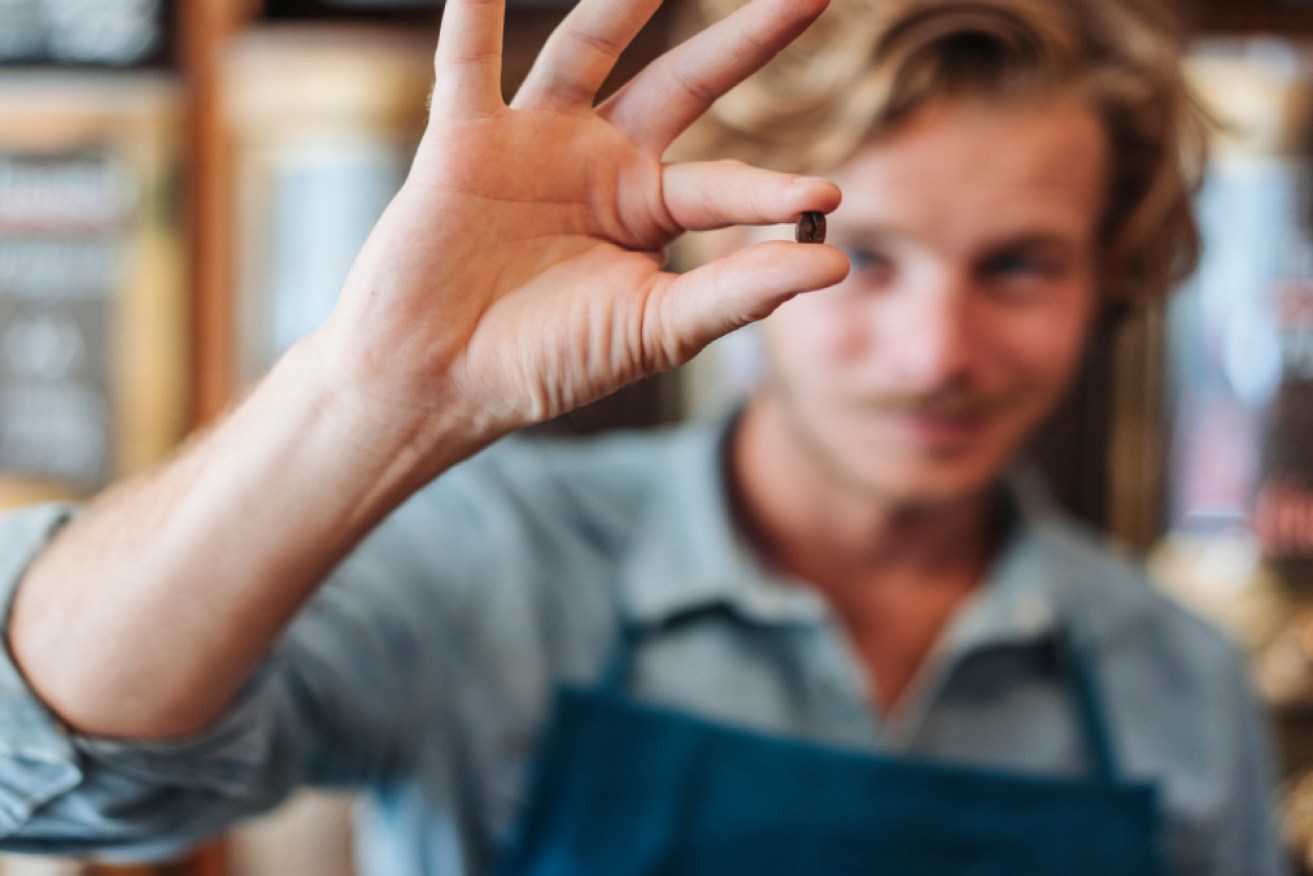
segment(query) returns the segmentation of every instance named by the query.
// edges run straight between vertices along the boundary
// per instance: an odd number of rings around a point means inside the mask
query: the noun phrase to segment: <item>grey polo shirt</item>
[[[0,664],[0,847],[66,853],[106,848],[123,857],[161,855],[274,805],[300,784],[363,789],[358,857],[368,876],[484,873],[523,801],[525,774],[557,684],[596,679],[617,640],[618,618],[651,623],[711,605],[721,610],[647,641],[636,659],[633,695],[732,724],[853,748],[1032,773],[1073,775],[1090,769],[1089,755],[1065,681],[1047,655],[1059,629],[1079,641],[1092,658],[1119,764],[1127,775],[1158,782],[1166,804],[1168,855],[1175,873],[1257,875],[1283,871],[1270,820],[1271,776],[1267,731],[1234,652],[1215,631],[1155,591],[1138,567],[1047,512],[1025,505],[984,587],[954,616],[893,717],[872,707],[859,662],[827,605],[812,592],[763,568],[731,524],[722,456],[729,421],[722,419],[659,434],[613,436],[560,446],[509,440],[445,475],[389,518],[347,559],[292,625],[275,652],[216,726],[192,739],[146,744],[63,733],[7,660]],[[0,591],[5,606],[24,569],[70,511],[43,505],[0,518]]]

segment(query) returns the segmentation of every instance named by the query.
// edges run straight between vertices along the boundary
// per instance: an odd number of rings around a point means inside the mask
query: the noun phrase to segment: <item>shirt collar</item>
[[[941,639],[940,648],[952,653],[963,653],[979,648],[1009,644],[1024,644],[1050,638],[1064,623],[1066,615],[1060,608],[1037,532],[1036,509],[1027,505],[1012,483],[1008,483],[1001,502],[1001,513],[1005,515],[1005,537],[982,585],[954,615]]]
[[[767,568],[735,527],[727,481],[725,459],[728,443],[740,411],[736,411],[684,425],[666,447],[654,496],[624,569],[621,583],[627,618],[641,624],[659,625],[683,614],[711,608],[726,608],[747,621],[763,624],[816,623],[828,616],[828,606],[817,593]],[[1141,610],[1148,586],[1094,593],[1110,569],[1103,549],[1061,521],[1029,477],[1015,476],[1006,482],[1004,506],[1009,517],[1006,539],[982,587],[953,617],[940,645],[955,653],[989,646],[1040,641],[1059,631],[1083,628],[1076,638],[1111,636]]]
[[[728,442],[741,410],[694,422],[680,429],[661,460],[655,498],[640,525],[638,540],[626,563],[621,581],[627,616],[638,623],[658,625],[679,615],[713,607],[727,608],[747,620],[763,623],[815,622],[827,611],[819,595],[790,582],[767,568],[735,527],[725,465]]]

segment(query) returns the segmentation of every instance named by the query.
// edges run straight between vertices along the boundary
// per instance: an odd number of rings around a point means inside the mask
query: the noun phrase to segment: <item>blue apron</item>
[[[927,762],[839,749],[727,726],[680,712],[637,702],[626,695],[629,667],[643,631],[627,631],[609,670],[594,688],[562,688],[540,748],[526,805],[509,849],[493,872],[500,876],[847,876],[861,874],[900,876],[1147,876],[1165,873],[1159,843],[1159,810],[1154,786],[1118,779],[1101,706],[1088,666],[1069,642],[1056,646],[1094,765],[1088,777],[1049,777]]]

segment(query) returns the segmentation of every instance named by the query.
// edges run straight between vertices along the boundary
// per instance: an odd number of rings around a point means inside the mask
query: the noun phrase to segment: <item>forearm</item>
[[[179,735],[200,729],[216,717],[265,656],[279,632],[335,565],[387,514],[434,472],[432,460],[421,466],[409,434],[347,410],[320,374],[315,352],[305,345],[292,350],[232,415],[159,470],[109,492],[57,537],[25,576],[16,598],[9,633],[13,654],[33,687],[65,721],[84,732],[149,738]]]

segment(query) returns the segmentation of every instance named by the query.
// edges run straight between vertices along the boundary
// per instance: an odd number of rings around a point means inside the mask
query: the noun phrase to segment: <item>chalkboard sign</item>
[[[34,494],[85,494],[158,458],[177,437],[183,414],[180,390],[185,384],[185,307],[179,232],[171,215],[180,126],[180,91],[170,79],[152,74],[120,73],[113,76],[53,73],[6,76],[0,95],[0,507]]]
[[[88,486],[106,481],[111,469],[112,404],[108,382],[110,356],[108,331],[114,294],[121,282],[127,238],[138,194],[125,169],[107,151],[86,150],[70,154],[0,154],[0,469]]]

